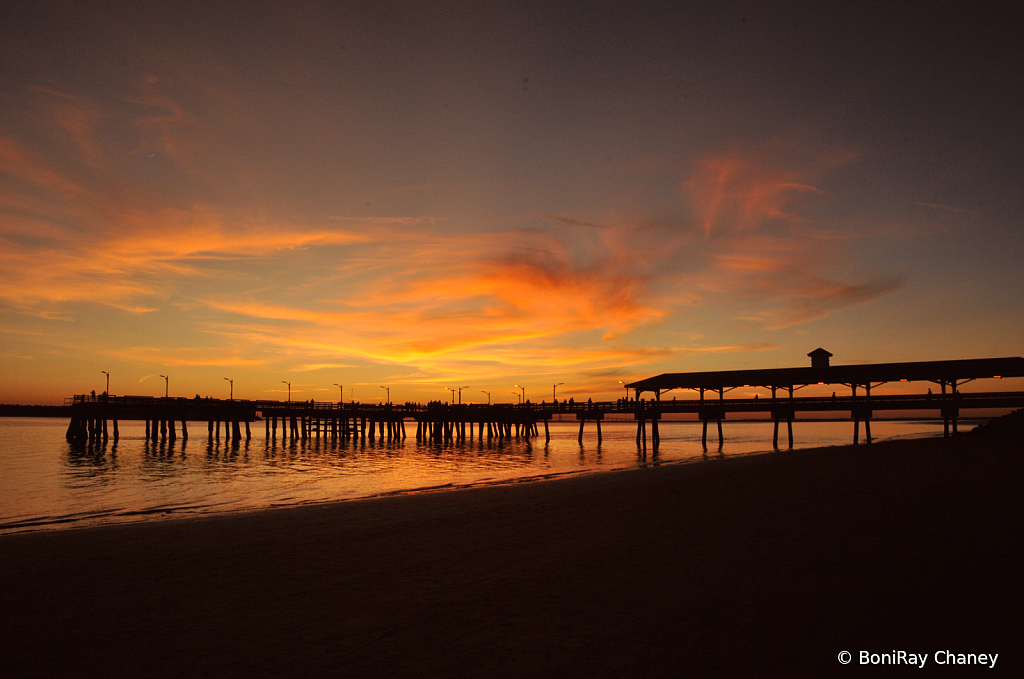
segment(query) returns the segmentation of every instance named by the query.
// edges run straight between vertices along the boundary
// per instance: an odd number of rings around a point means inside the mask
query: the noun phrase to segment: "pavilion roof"
[[[672,389],[715,389],[747,386],[776,387],[802,386],[812,384],[868,384],[901,381],[949,382],[983,378],[1024,376],[1024,358],[1020,357],[846,365],[837,365],[821,368],[804,367],[677,373],[667,373],[630,383],[625,386],[638,392],[650,391],[661,392]]]

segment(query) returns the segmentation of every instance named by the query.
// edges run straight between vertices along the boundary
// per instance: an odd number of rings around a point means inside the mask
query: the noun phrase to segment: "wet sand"
[[[859,671],[836,662],[841,650],[999,653],[998,670],[1020,668],[1021,530],[1024,449],[1020,438],[963,436],[953,441],[921,440],[803,451],[594,474],[588,476],[192,519],[0,536],[0,655],[3,676],[251,677],[256,676],[566,676],[575,677],[765,675],[823,676]]]

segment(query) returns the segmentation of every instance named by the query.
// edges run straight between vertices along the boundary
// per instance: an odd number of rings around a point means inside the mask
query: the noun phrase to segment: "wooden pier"
[[[545,441],[550,440],[549,420],[574,415],[579,422],[578,442],[582,445],[587,421],[595,423],[598,445],[603,439],[601,426],[607,415],[630,417],[637,423],[636,446],[647,449],[649,421],[653,448],[660,444],[659,422],[668,414],[695,415],[703,425],[702,442],[706,449],[708,424],[716,423],[719,446],[724,443],[723,422],[729,413],[770,417],[774,423],[773,446],[778,447],[780,423],[786,422],[789,446],[793,447],[793,423],[799,413],[846,413],[853,421],[853,443],[859,443],[862,422],[867,443],[871,441],[870,423],[877,411],[931,412],[943,417],[945,436],[956,434],[961,410],[984,409],[1014,409],[1024,407],[1024,392],[962,392],[959,387],[976,379],[1024,376],[1024,357],[1009,358],[845,366],[828,366],[829,353],[820,349],[811,353],[812,367],[668,374],[626,385],[637,397],[610,402],[571,402],[504,404],[454,404],[441,402],[393,404],[377,404],[218,399],[80,395],[66,400],[72,414],[66,438],[73,442],[119,439],[119,420],[145,420],[147,438],[172,440],[189,436],[188,422],[206,422],[209,439],[252,439],[252,423],[262,420],[266,439],[302,439],[406,439],[406,422],[416,422],[416,441],[456,442],[483,439],[535,438],[540,435],[539,423],[543,422]],[[939,385],[940,393],[910,394],[878,394],[878,388],[888,382],[925,381]],[[838,384],[850,388],[850,395],[825,397],[797,397],[794,392],[815,384]],[[767,398],[726,398],[725,393],[740,387],[765,389]],[[661,396],[674,389],[691,390],[698,398],[663,400]],[[654,392],[654,400],[640,398],[644,392]]]
[[[598,444],[603,443],[602,422],[609,416],[635,420],[637,447],[644,448],[660,445],[659,423],[671,415],[696,416],[703,425],[703,442],[706,447],[708,423],[715,423],[720,446],[724,441],[723,422],[729,413],[747,416],[768,415],[776,422],[773,443],[778,448],[779,422],[786,421],[790,447],[793,443],[793,425],[798,413],[848,414],[854,422],[854,443],[859,442],[859,424],[864,423],[866,441],[871,442],[870,422],[876,412],[897,411],[941,414],[947,421],[947,435],[956,433],[960,411],[978,409],[1014,409],[1024,407],[1024,392],[958,392],[951,394],[872,395],[868,397],[794,397],[755,399],[662,400],[543,404],[452,405],[440,403],[379,405],[351,403],[203,400],[122,396],[101,397],[77,396],[70,400],[72,415],[67,432],[68,441],[81,442],[119,438],[119,421],[146,421],[146,437],[157,440],[187,439],[197,423],[205,423],[208,439],[251,440],[255,423],[261,422],[267,440],[355,439],[405,440],[408,426],[415,422],[415,440],[442,442],[540,437],[542,422],[544,440],[550,440],[549,422],[554,418],[575,417],[579,422],[578,442],[583,443],[586,422],[594,422]]]

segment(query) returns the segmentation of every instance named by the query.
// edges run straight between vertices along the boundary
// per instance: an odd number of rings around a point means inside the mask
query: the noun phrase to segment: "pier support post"
[[[119,440],[119,435],[118,420],[113,418],[113,435],[115,442]]]
[[[601,420],[597,418],[596,422],[598,438],[598,444],[600,445],[602,442],[602,435]]]
[[[182,419],[181,422],[182,436],[183,440],[187,440],[188,438],[187,424],[185,419]]]
[[[582,445],[585,420],[580,418],[580,424],[578,437],[578,441],[580,445]]]

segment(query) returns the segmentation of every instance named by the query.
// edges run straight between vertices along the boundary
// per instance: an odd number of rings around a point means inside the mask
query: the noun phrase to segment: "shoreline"
[[[837,670],[840,650],[940,649],[1000,653],[999,667],[1015,666],[1016,634],[1001,623],[1019,611],[1022,595],[1016,572],[1023,553],[1013,517],[1020,516],[1021,440],[964,435],[953,440],[917,439],[733,457],[704,465],[678,463],[549,479],[159,521],[0,535],[0,572],[6,585],[0,647],[15,676],[127,674],[137,676],[359,676],[383,672],[406,676],[623,676],[776,670],[821,676]]]
[[[184,520],[222,515],[233,515],[291,506],[314,506],[428,492],[444,492],[466,488],[513,484],[657,466],[698,463],[718,459],[719,455],[716,445],[710,445],[704,455],[695,454],[682,458],[656,459],[650,447],[644,457],[651,456],[650,461],[621,463],[614,465],[552,471],[523,469],[524,475],[505,478],[447,482],[418,487],[382,490],[368,495],[306,500],[272,505],[218,508],[214,505],[188,504],[105,511],[101,508],[96,511],[85,511],[75,514],[34,517],[27,517],[20,521],[0,525],[0,540],[6,536],[29,532],[78,530],[104,526]],[[824,450],[844,446],[840,444],[822,445],[812,448],[797,447],[793,449],[782,447],[772,451],[769,441],[764,443],[765,448],[725,453],[729,459],[759,455],[785,454],[799,450]],[[876,443],[888,440],[912,440],[911,438],[897,437],[893,439],[876,439]],[[933,439],[937,435],[925,436],[914,434],[914,438]]]

